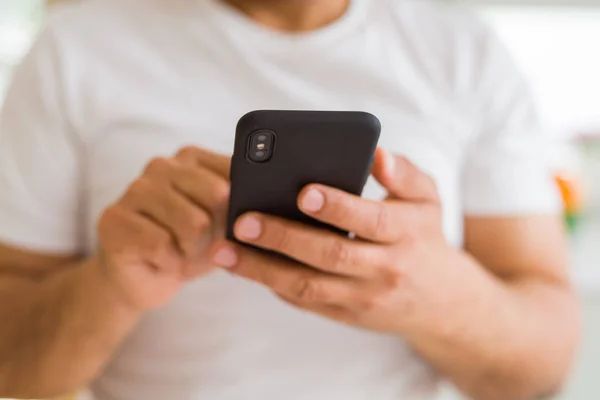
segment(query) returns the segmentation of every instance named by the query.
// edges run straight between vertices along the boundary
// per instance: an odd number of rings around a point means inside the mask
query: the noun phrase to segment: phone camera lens
[[[266,163],[271,159],[273,155],[275,139],[275,134],[271,131],[262,129],[251,134],[249,138],[247,156],[249,160],[259,163]]]

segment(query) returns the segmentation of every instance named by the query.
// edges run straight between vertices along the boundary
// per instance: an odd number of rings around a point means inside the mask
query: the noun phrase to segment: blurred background
[[[535,91],[548,133],[554,144],[551,154],[556,181],[561,189],[565,205],[565,221],[570,233],[573,277],[583,299],[585,323],[584,344],[577,361],[571,382],[559,400],[600,400],[600,380],[597,375],[600,370],[600,0],[445,0],[471,9],[493,26],[512,52],[516,60],[529,79]],[[0,105],[12,70],[27,50],[41,22],[46,8],[62,0],[0,0]]]

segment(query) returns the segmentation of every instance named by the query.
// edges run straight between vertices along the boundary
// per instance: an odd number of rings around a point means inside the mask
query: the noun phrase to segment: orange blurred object
[[[574,176],[565,174],[556,174],[555,179],[561,192],[563,202],[565,207],[565,211],[570,214],[579,212],[583,209],[584,201],[583,189],[582,186],[581,181]]]

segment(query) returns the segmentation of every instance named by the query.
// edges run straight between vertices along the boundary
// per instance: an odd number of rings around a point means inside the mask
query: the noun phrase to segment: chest
[[[207,61],[200,57],[181,62],[164,62],[137,75],[116,70],[110,84],[86,94],[85,141],[86,145],[83,207],[86,212],[87,242],[91,248],[95,242],[95,222],[103,209],[118,198],[141,172],[147,161],[158,156],[169,156],[185,145],[195,145],[225,154],[232,154],[236,122],[246,112],[256,109],[362,110],[375,114],[381,121],[383,127],[380,146],[409,158],[436,180],[444,208],[444,228],[450,240],[458,244],[461,236],[460,187],[460,169],[462,154],[468,138],[468,129],[460,118],[430,84],[419,80],[418,75],[405,66],[405,78],[394,69],[363,62],[350,63],[344,59],[335,58],[324,64],[312,65],[262,58],[222,60],[217,57]],[[383,197],[384,191],[373,182],[369,182],[364,195],[373,198]],[[118,90],[121,96],[107,95]]]

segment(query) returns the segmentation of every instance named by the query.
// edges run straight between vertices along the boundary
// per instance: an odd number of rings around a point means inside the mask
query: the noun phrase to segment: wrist
[[[408,272],[407,281],[410,282],[406,290],[406,302],[410,305],[404,314],[401,325],[399,329],[403,337],[417,341],[430,334],[445,336],[455,334],[456,324],[461,324],[468,305],[472,305],[474,298],[484,299],[478,296],[473,296],[473,292],[486,291],[490,289],[484,272],[468,254],[444,240],[439,240],[423,247],[417,259],[422,261]]]
[[[143,315],[144,310],[136,308],[128,302],[126,296],[122,293],[120,289],[110,278],[104,270],[100,257],[94,256],[87,261],[81,270],[80,287],[87,293],[92,293],[109,307],[116,313],[126,318],[137,320]]]

